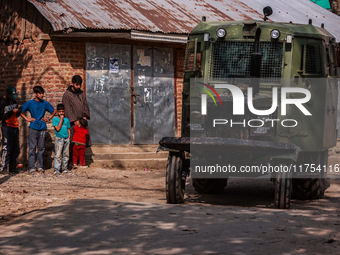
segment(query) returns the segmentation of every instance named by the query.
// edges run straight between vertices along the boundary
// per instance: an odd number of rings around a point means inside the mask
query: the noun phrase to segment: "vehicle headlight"
[[[220,29],[217,29],[216,33],[219,38],[222,38],[226,36],[226,30],[222,28],[218,28]]]
[[[280,36],[280,31],[276,29],[272,30],[270,34],[272,39],[278,39]]]

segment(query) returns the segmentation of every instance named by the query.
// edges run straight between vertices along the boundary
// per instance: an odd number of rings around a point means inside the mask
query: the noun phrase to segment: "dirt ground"
[[[64,174],[55,176],[51,170],[47,170],[44,174],[40,173],[28,174],[26,171],[16,175],[0,175],[0,224],[22,215],[44,208],[50,205],[73,199],[107,199],[117,201],[127,202],[166,203],[165,192],[165,171],[155,170],[119,170],[104,168],[93,168],[74,169],[72,174]],[[185,198],[185,204],[219,205],[262,208],[273,208],[273,202],[274,188],[272,183],[266,179],[229,179],[226,194],[210,195],[197,194],[192,187],[190,178],[188,177]],[[340,211],[340,179],[331,179],[332,184],[330,188],[326,191],[324,199],[309,201],[292,200],[291,209],[311,208],[333,208]]]
[[[126,171],[100,168],[86,168],[84,169],[75,169],[72,174],[63,174],[55,176],[52,170],[48,170],[44,173],[38,173],[30,174],[26,171],[16,175],[0,175],[0,224],[18,216],[40,209],[44,208],[52,204],[73,199],[114,199],[117,201],[133,201],[158,202],[165,203],[164,196],[164,172],[158,171],[154,172],[141,170]]]
[[[232,179],[228,181],[228,188],[224,194],[216,195],[199,195],[193,189],[188,179],[184,205],[166,205],[165,190],[165,171],[123,170],[100,168],[77,169],[71,174],[54,176],[51,169],[44,173],[31,175],[25,172],[15,175],[0,175],[0,254],[188,254],[235,254],[239,255],[260,254],[339,254],[340,244],[340,179],[331,179],[331,187],[326,191],[324,199],[308,201],[292,201],[290,210],[278,210],[273,208],[274,189],[272,183],[265,179]]]

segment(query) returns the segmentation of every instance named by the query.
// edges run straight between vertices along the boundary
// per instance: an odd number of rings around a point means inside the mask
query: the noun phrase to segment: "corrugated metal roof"
[[[135,30],[166,33],[185,34],[189,33],[201,20],[202,16],[206,16],[207,21],[240,20],[261,20],[263,15],[262,11],[264,7],[270,5],[273,9],[273,15],[269,17],[272,21],[285,22],[289,22],[307,24],[309,19],[313,19],[313,25],[319,26],[324,23],[326,29],[336,37],[338,42],[340,39],[340,17],[308,0],[288,0],[284,1],[280,0],[205,0],[130,0],[50,0],[45,2],[41,0],[27,0],[34,5],[51,24],[54,31],[61,31],[70,28],[83,29]]]

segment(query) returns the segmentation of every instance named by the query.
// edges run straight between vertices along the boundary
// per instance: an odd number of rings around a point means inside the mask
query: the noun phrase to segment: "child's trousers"
[[[86,146],[84,145],[78,144],[74,144],[73,147],[73,165],[77,165],[79,159],[79,165],[81,166],[85,166],[85,154]]]
[[[67,170],[67,165],[69,158],[69,146],[70,142],[69,138],[65,138],[55,137],[55,152],[54,167],[54,171],[57,172],[61,171],[62,172],[66,170]]]

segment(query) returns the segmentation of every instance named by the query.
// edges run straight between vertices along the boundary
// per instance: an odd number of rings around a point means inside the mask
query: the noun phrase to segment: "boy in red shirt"
[[[82,166],[86,166],[85,164],[85,160],[86,140],[88,135],[87,124],[88,126],[87,120],[83,119],[79,119],[79,120],[75,122],[74,131],[75,131],[72,142],[74,143],[73,148],[73,166],[76,167],[79,159],[79,165]]]

